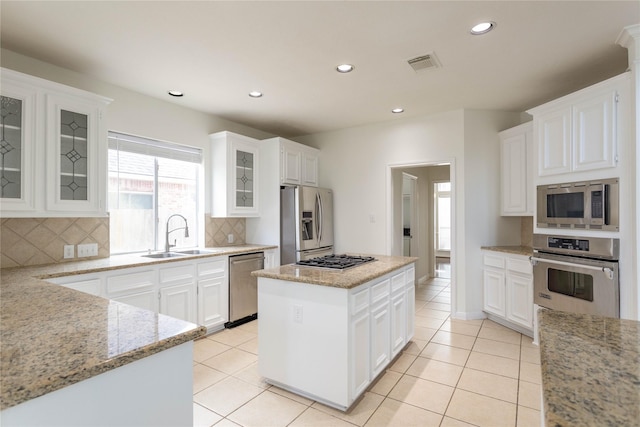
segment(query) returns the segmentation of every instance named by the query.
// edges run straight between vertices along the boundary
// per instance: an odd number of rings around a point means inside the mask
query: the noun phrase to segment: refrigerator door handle
[[[323,233],[322,225],[324,220],[323,217],[323,210],[322,199],[319,193],[317,193],[316,196],[316,205],[317,219],[316,223],[317,231],[316,230],[318,244],[319,246],[322,239],[322,231]]]

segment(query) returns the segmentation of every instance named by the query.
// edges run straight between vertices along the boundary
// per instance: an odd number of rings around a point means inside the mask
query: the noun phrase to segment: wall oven
[[[568,228],[619,231],[619,178],[612,178],[595,181],[576,182],[548,185],[538,185],[537,190],[537,226],[547,228]]]
[[[534,282],[534,303],[546,308],[571,312],[599,315],[616,318],[620,317],[618,260],[619,256],[619,239],[586,237],[582,238],[536,234],[533,239],[534,253],[532,258]]]

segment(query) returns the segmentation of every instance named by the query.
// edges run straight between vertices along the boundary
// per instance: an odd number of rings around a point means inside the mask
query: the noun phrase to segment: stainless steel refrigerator
[[[300,260],[333,254],[333,197],[332,190],[305,186],[286,186],[281,188],[280,200],[281,208],[280,248],[282,265],[294,263]]]

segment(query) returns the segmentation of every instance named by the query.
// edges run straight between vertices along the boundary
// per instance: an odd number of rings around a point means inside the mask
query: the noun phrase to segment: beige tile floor
[[[399,426],[441,427],[470,426],[511,427],[540,426],[540,365],[538,349],[529,338],[488,320],[463,321],[450,319],[450,279],[436,278],[416,288],[416,330],[414,338],[390,367],[365,394],[363,399],[346,414],[265,383],[258,373],[257,321],[211,335],[194,343],[194,426],[296,426]]]

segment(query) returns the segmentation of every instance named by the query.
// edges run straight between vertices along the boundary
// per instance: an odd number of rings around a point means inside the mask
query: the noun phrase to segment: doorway
[[[403,256],[408,252],[410,256],[419,258],[416,262],[416,275],[418,285],[445,273],[452,282],[452,296],[455,292],[455,230],[453,226],[455,217],[454,164],[447,162],[394,165],[388,167],[389,178],[388,205],[388,254]],[[437,227],[435,223],[435,210],[434,185],[436,183],[448,183],[448,222],[441,218]],[[413,198],[407,197],[410,192],[405,190],[407,182],[413,182],[415,187]],[[440,230],[441,238],[439,244],[438,258],[436,259],[436,245],[439,241],[435,230]],[[407,209],[414,213],[413,221],[406,216]],[[444,196],[444,189],[440,189],[440,196]],[[406,238],[407,230],[411,239]],[[410,227],[406,226],[408,219]],[[445,227],[447,232],[445,237]],[[437,270],[447,270],[442,272]]]

